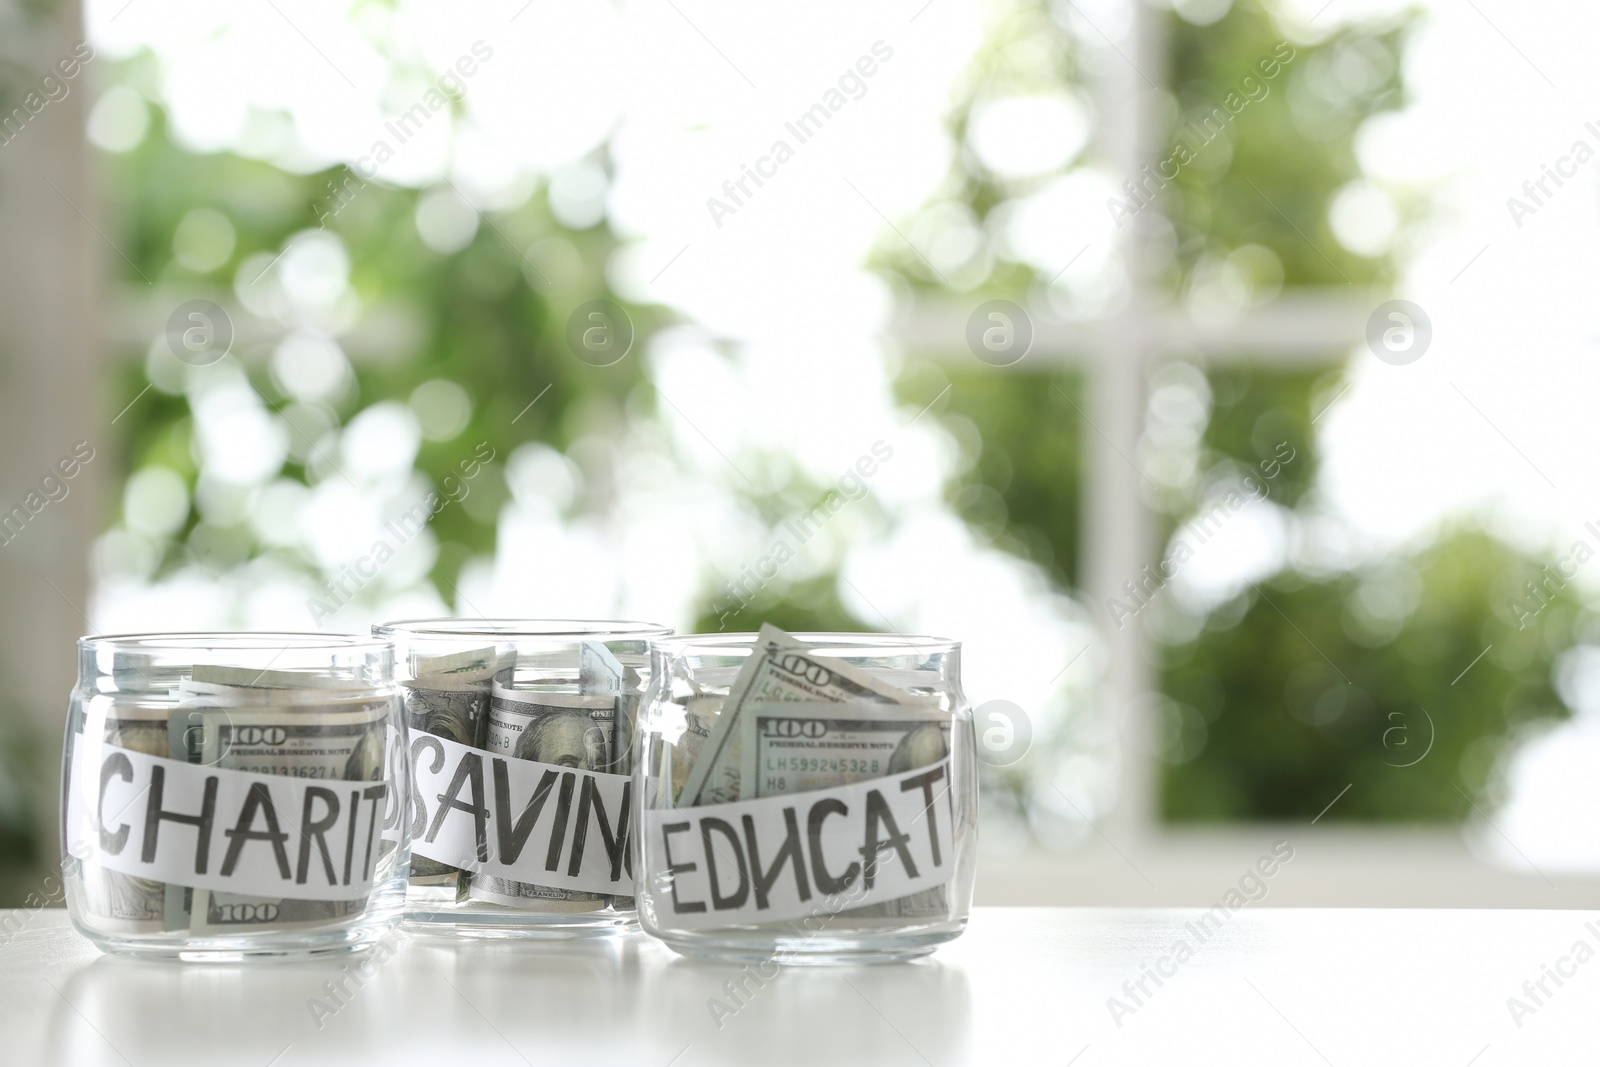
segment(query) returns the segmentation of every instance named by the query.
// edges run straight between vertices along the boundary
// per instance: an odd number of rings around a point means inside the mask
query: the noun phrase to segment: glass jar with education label
[[[280,633],[167,633],[80,638],[78,682],[70,697],[63,767],[62,856],[67,902],[75,927],[105,951],[133,955],[225,960],[332,953],[372,946],[400,920],[410,829],[403,816],[408,787],[401,710],[393,679],[393,649],[386,640],[339,635]]]
[[[683,636],[655,642],[651,683],[640,717],[641,752],[634,777],[643,808],[636,843],[640,921],[645,930],[682,954],[785,963],[892,960],[924,954],[963,931],[970,908],[976,865],[977,794],[973,719],[959,681],[959,644],[939,638],[868,634],[788,634],[769,625],[758,634]]]
[[[405,922],[426,932],[485,937],[567,936],[614,931],[635,925],[634,872],[628,844],[633,816],[631,775],[638,704],[649,675],[649,641],[672,633],[669,628],[646,622],[491,619],[404,620],[374,627],[374,633],[394,640],[410,738],[408,756],[413,777],[409,808],[413,845]]]

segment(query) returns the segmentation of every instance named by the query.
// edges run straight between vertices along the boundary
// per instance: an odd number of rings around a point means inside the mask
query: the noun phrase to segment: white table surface
[[[602,941],[490,943],[410,937],[338,1013],[315,1024],[308,1002],[343,964],[193,965],[126,961],[103,956],[72,930],[63,910],[1,913],[0,938],[0,1063],[8,1065],[177,1065],[422,1064],[453,1067],[592,1064],[689,1067],[706,1064],[1065,1065],[1225,1063],[1231,1065],[1545,1065],[1600,1064],[1600,957],[1560,965],[1574,973],[1517,1026],[1506,1003],[1582,942],[1600,952],[1600,912],[1243,909],[1184,963],[1132,1014],[1114,1023],[1106,1001],[1160,959],[1198,913],[1190,910],[989,908],[976,910],[968,933],[921,962],[888,966],[786,969],[718,1027],[707,1004],[739,968],[684,960],[640,934]]]

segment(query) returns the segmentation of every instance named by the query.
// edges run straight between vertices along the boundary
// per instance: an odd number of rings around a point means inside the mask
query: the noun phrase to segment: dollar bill
[[[950,717],[940,708],[923,705],[905,705],[881,711],[846,704],[775,702],[748,706],[742,725],[744,732],[742,782],[746,788],[742,800],[819,790],[902,773],[937,763],[949,753]]]
[[[770,625],[762,627],[755,650],[735,679],[680,794],[679,805],[713,804],[824,789],[899,773],[938,762],[949,754],[949,714],[930,697],[914,694],[830,656],[817,656],[806,643]],[[936,918],[949,914],[945,887],[939,886],[898,899],[839,912],[852,922],[895,921]]]
[[[635,670],[622,664],[604,643],[587,640],[579,645],[579,691],[581,695],[597,697],[610,696],[615,705],[608,763],[600,769],[608,773],[631,774],[634,751],[635,725],[639,696],[639,675]],[[614,908],[630,910],[637,906],[632,896],[614,896],[609,899]]]
[[[154,933],[186,927],[188,914],[181,887],[169,887],[166,883],[109,870],[93,861],[94,848],[92,844],[68,841],[65,862],[80,864],[85,908],[94,927],[108,933]],[[121,697],[121,707],[104,695],[93,699],[101,703],[100,714],[89,716],[76,743],[82,745],[85,738],[97,732],[105,744],[157,756],[169,756],[172,710],[163,702],[157,706],[144,706]],[[168,900],[173,890],[177,891],[176,901]],[[118,813],[108,812],[113,824]]]
[[[443,737],[471,747],[481,747],[488,711],[491,681],[497,673],[510,667],[514,653],[487,647],[436,656],[415,658],[411,666],[412,677],[402,684],[401,691],[408,727],[412,734],[427,734]],[[409,878],[410,884],[456,887],[464,880],[464,872],[453,866],[413,853]]]
[[[663,750],[663,758],[667,764],[660,772],[660,778],[670,784],[672,806],[682,806],[682,797],[693,767],[698,764],[717,721],[719,710],[726,699],[719,695],[697,694],[685,700],[683,728],[676,741]]]
[[[584,641],[579,646],[578,653],[580,694],[589,695],[618,694],[621,690],[624,667],[603,643],[596,641]]]
[[[264,698],[258,688],[226,686],[226,691],[207,694],[216,706],[198,711],[203,721],[199,762],[207,766],[328,781],[375,782],[385,778],[386,727],[391,708],[390,698],[365,691],[324,689],[318,703]],[[218,934],[327,924],[358,915],[365,907],[365,901],[313,901],[267,898],[197,888],[192,895],[189,931],[199,934]],[[391,850],[379,851],[378,879],[394,860]],[[291,853],[299,842],[290,841]]]
[[[770,703],[749,707],[743,724],[745,799],[800,793],[898,774],[939,763],[950,751],[950,718],[940,707],[908,705],[880,711],[846,705],[802,703]],[[948,913],[944,887],[939,886],[893,900],[842,911],[850,920],[931,918]],[[879,861],[893,857],[893,848],[885,842]]]
[[[453,676],[473,680],[481,680],[493,675],[498,669],[510,665],[508,661],[515,655],[510,650],[489,646],[443,654],[414,656],[411,666],[411,675],[416,678],[437,678],[443,676]]]
[[[863,702],[889,704],[926,704],[926,700],[885,684],[836,657],[816,655],[808,645],[770,624],[762,626],[755,649],[737,674],[712,729],[680,795],[680,803],[689,806],[730,802],[746,798],[742,786],[745,707],[759,703],[804,701],[826,703]]]
[[[110,674],[113,691],[122,695],[135,696],[139,694],[149,694],[159,690],[176,688],[180,678],[188,675],[189,669],[161,662],[148,652],[130,652],[118,650],[113,653]]]
[[[627,763],[632,747],[632,724],[620,714],[625,680],[628,669],[623,666],[603,643],[587,640],[579,645],[579,694],[586,697],[607,698],[612,702],[611,731],[608,744],[608,759],[605,765],[593,769],[609,773],[626,773],[631,769]],[[598,700],[594,706],[601,706]]]
[[[402,697],[409,729],[414,732],[443,737],[475,748],[481,741],[482,730],[487,718],[489,695],[488,684],[424,678],[402,685]]]
[[[343,678],[334,677],[320,671],[282,669],[278,670],[222,665],[194,664],[188,681],[195,686],[212,685],[242,690],[286,690],[296,695],[315,689],[354,691],[364,688],[363,683]],[[241,699],[247,699],[251,694],[240,694]]]
[[[614,696],[576,694],[511,688],[498,682],[494,683],[483,748],[519,759],[592,771],[603,770],[613,763],[612,747],[617,702]],[[469,898],[527,910],[573,912],[600,910],[608,904],[606,895],[551,887],[474,873],[468,892]]]
[[[383,778],[384,746],[389,703],[359,683],[299,672],[247,670],[202,666],[183,678],[170,671],[160,682],[171,691],[166,695],[134,694],[95,697],[82,721],[83,737],[99,736],[106,744],[179,761],[302,777],[375,781]],[[118,934],[183,930],[213,934],[240,927],[323,921],[361,910],[361,902],[310,902],[266,901],[195,889],[106,870],[93,861],[93,849],[79,850],[68,841],[69,861],[82,864],[85,909],[97,927]],[[260,685],[234,684],[241,677],[256,678]]]
[[[478,747],[482,726],[487,717],[488,687],[464,684],[458,689],[438,688],[437,683],[425,685],[420,683],[402,685],[402,695],[409,729],[413,737],[424,734],[439,736],[472,747]],[[410,884],[417,885],[456,886],[462,873],[458,867],[413,853],[409,876]]]

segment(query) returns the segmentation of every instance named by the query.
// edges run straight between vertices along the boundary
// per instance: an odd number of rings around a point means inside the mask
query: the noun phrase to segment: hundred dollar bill
[[[742,785],[745,707],[756,704],[783,701],[838,703],[853,701],[888,704],[927,704],[926,700],[887,685],[838,658],[817,655],[805,643],[769,624],[762,627],[752,655],[745,661],[733,683],[705,745],[690,773],[678,801],[683,807],[736,801],[746,797]]]
[[[337,691],[325,689],[316,705],[296,702],[263,703],[260,691],[229,691],[212,695],[219,706],[200,712],[205,721],[198,763],[222,768],[327,781],[374,782],[385,778],[386,729],[392,699],[367,690]],[[329,923],[359,914],[365,908],[365,901],[311,901],[265,898],[196,888],[192,896],[191,933],[213,934]],[[379,854],[377,882],[395,860],[387,849]],[[292,853],[300,843],[294,839],[286,845]]]
[[[609,773],[625,773],[628,768],[627,761],[631,748],[631,723],[625,723],[621,715],[624,679],[628,671],[604,643],[597,641],[583,641],[578,648],[578,693],[584,697],[609,698],[614,704],[611,720],[612,730],[605,764],[595,769]]]
[[[745,800],[818,790],[899,774],[936,763],[949,753],[950,716],[937,706],[907,705],[882,710],[850,704],[775,702],[748,705],[742,722],[744,765],[741,772]]]
[[[510,665],[509,660],[515,654],[509,650],[486,646],[452,653],[425,656],[417,655],[412,660],[410,674],[416,678],[433,678],[441,676],[458,676],[466,679],[481,680],[488,677],[501,668]]]
[[[409,729],[416,733],[423,733],[444,737],[462,744],[476,747],[481,739],[482,728],[487,716],[489,689],[487,681],[477,683],[445,678],[420,678],[402,685],[402,695]]]
[[[618,697],[616,740],[613,747],[617,751],[614,763],[617,773],[631,773],[639,756],[640,739],[638,729],[638,717],[643,695],[644,686],[640,673],[631,666],[624,666],[621,692]]]
[[[612,763],[612,743],[616,712],[616,697],[516,689],[494,683],[484,746],[489,751],[537,762],[592,771],[602,771]],[[562,912],[594,911],[606,906],[606,895],[537,885],[494,876],[473,874],[469,891],[470,898],[527,910]]]
[[[413,665],[413,676],[401,683],[409,729],[440,736],[474,747],[481,745],[487,714],[492,680],[510,667],[512,652],[498,653],[493,647],[429,658],[418,658]]]
[[[488,713],[490,684],[496,673],[510,666],[512,654],[488,647],[437,656],[416,658],[411,665],[412,677],[402,684],[401,691],[409,729],[412,734],[429,734],[446,738],[471,747],[480,747]],[[454,866],[413,853],[409,879],[412,885],[457,886],[464,873]]]
[[[676,742],[664,750],[663,757],[669,764],[661,770],[662,779],[670,783],[672,806],[681,806],[683,793],[693,767],[698,763],[717,721],[718,712],[725,698],[717,695],[699,694],[688,698],[684,705],[684,727]]]
[[[182,679],[189,676],[191,668],[161,661],[149,652],[116,650],[113,654],[110,670],[112,691],[123,697],[147,696],[161,690],[174,690]]]
[[[936,762],[950,752],[948,716],[931,698],[909,692],[831,656],[818,656],[803,642],[772,626],[762,627],[757,651],[740,670],[693,773],[681,794],[680,804],[708,804],[822,789],[901,772]],[[944,887],[936,887],[907,897],[841,912],[851,920],[934,918],[949,913]],[[803,718],[782,713],[783,703],[799,704],[809,713]],[[898,705],[878,712],[871,709],[885,704]]]
[[[950,751],[950,718],[940,707],[909,705],[886,709],[842,704],[769,703],[747,706],[743,722],[743,799],[802,793],[898,774],[939,763]],[[943,885],[904,897],[840,912],[852,920],[878,918],[933,918],[949,913]],[[893,848],[885,842],[879,860],[893,856]]]
[[[589,695],[611,694],[620,693],[625,668],[602,642],[594,641],[585,641],[579,644],[578,655],[580,692]]]
[[[96,928],[108,933],[150,933],[187,927],[187,916],[182,887],[170,887],[165,883],[108,870],[94,861],[95,846],[87,842],[67,841],[64,862],[81,864],[85,909]],[[116,705],[110,696],[92,698],[102,706],[88,716],[76,744],[81,745],[96,732],[105,744],[157,756],[168,756],[171,709],[164,701],[158,706]],[[118,812],[106,812],[114,825]],[[169,906],[169,894],[178,893]]]
[[[593,769],[611,773],[626,773],[630,768],[625,764],[631,751],[632,722],[625,722],[620,714],[625,675],[627,671],[603,643],[587,640],[579,646],[579,694],[588,697],[609,697],[613,703],[612,728],[608,745],[608,760],[605,765]]]
[[[638,672],[622,664],[605,644],[597,641],[585,641],[579,646],[579,693],[588,696],[610,696],[615,703],[609,758],[606,765],[598,769],[608,773],[627,774],[632,770],[637,710],[640,692]],[[621,909],[632,909],[637,906],[633,896],[615,896],[610,898],[612,906]]]
[[[364,688],[363,683],[349,679],[330,676],[326,672],[283,669],[278,670],[222,665],[194,664],[189,681],[196,686],[207,685],[225,686],[238,690],[286,690],[298,694],[310,689],[355,691]],[[236,694],[243,700],[250,694]]]

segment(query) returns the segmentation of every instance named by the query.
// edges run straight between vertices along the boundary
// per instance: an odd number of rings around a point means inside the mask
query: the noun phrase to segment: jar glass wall
[[[407,895],[406,923],[427,932],[482,937],[570,936],[628,928],[636,923],[632,863],[627,847],[638,704],[649,675],[649,642],[672,631],[648,622],[496,619],[401,620],[373,628],[375,634],[394,640],[410,736],[409,760],[415,781],[410,809],[414,852]]]
[[[75,926],[106,952],[228,960],[330,953],[370,946],[397,922],[402,910],[409,839],[403,812],[408,789],[400,707],[393,679],[393,647],[379,638],[297,633],[167,633],[80,638],[78,682],[70,696],[63,763],[62,856],[67,903]]]
[[[939,638],[868,634],[786,634],[769,627],[760,634],[685,636],[655,642],[651,683],[640,717],[641,756],[635,774],[641,809],[635,841],[640,919],[645,930],[683,954],[789,963],[897,959],[922,954],[963,931],[970,908],[976,865],[977,788],[972,717],[959,680],[959,644]]]

